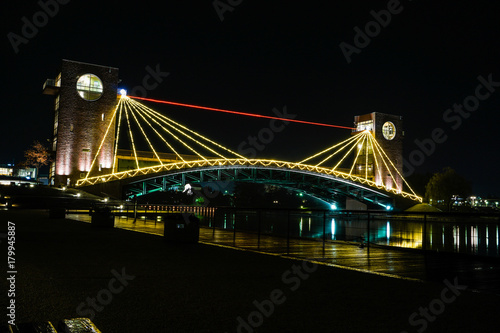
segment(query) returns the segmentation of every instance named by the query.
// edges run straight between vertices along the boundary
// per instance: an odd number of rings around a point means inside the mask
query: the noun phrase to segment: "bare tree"
[[[24,152],[24,156],[26,157],[26,161],[23,164],[26,166],[32,166],[36,168],[36,179],[38,182],[39,174],[39,169],[41,166],[48,165],[50,161],[50,153],[48,148],[38,141],[34,141],[33,145],[29,149]]]

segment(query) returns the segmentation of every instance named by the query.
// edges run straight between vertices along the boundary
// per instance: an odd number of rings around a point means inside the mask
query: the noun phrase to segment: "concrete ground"
[[[284,258],[204,244],[167,244],[160,236],[121,229],[97,229],[82,221],[49,219],[46,210],[11,210],[0,212],[1,233],[5,233],[7,220],[16,224],[16,319],[18,323],[37,320],[48,320],[55,322],[65,318],[91,317],[101,332],[371,332],[496,332],[499,326],[500,298],[496,295],[463,290],[462,283],[458,278],[443,282],[419,282],[376,275]],[[2,237],[1,250],[7,257],[6,240]],[[1,279],[2,290],[8,290],[7,280]],[[2,296],[2,308],[5,309],[7,299]]]

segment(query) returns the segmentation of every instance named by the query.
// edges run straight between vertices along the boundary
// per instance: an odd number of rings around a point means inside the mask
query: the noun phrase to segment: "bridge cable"
[[[396,171],[403,181],[411,191],[413,194],[413,195],[417,196],[413,189],[412,189],[403,176],[399,171],[394,165],[390,159],[388,158],[386,154],[383,150],[378,143],[375,138],[372,138],[372,139],[378,147],[379,146],[384,155],[386,156],[390,163]]]
[[[183,158],[170,144],[154,127],[145,117],[142,113],[138,113],[143,119],[151,128],[157,135],[166,145],[170,150],[174,152],[174,153],[178,158],[184,162],[186,161]],[[126,104],[130,104],[129,107],[136,108],[136,106],[131,104],[130,101],[131,100],[126,100]],[[150,120],[154,121],[156,120],[152,119]],[[162,125],[157,124],[160,126]]]
[[[136,111],[134,113],[132,109],[130,109],[133,117],[140,129],[142,133],[148,144],[152,150],[157,160],[159,161],[160,165],[163,165],[163,163],[160,158],[158,154],[154,148],[149,138],[144,131],[144,130],[140,123],[135,114],[136,113],[140,114],[140,112]],[[142,115],[141,116],[142,118]]]
[[[134,102],[135,107],[139,109],[152,120],[158,119],[154,122],[159,126],[165,131],[171,135],[177,140],[181,142],[182,144],[204,160],[207,159],[200,153],[198,151],[182,140],[167,128],[160,124],[159,122],[163,123],[172,129],[191,140],[195,143],[200,145],[204,148],[210,150],[210,148],[205,146],[175,126],[163,119],[159,117],[155,114],[151,114],[150,110],[145,110],[142,104]],[[225,158],[218,153],[214,152],[221,157]]]
[[[359,143],[363,137],[364,136],[360,136],[352,146],[350,149],[343,157],[332,169],[332,171],[335,171],[338,166],[342,163],[351,152]]]
[[[247,159],[245,157],[223,146],[188,128],[179,123],[178,123],[162,114],[140,103],[133,101],[135,103],[152,115],[156,116],[158,119],[162,118],[164,123],[170,126],[172,126],[166,122],[168,121],[199,137],[208,142],[220,148],[225,150],[234,155],[243,159]],[[183,133],[185,135],[189,137],[194,141],[201,145],[204,145],[198,141]],[[225,157],[217,153],[216,154],[224,158]],[[178,131],[183,132],[177,129]]]
[[[117,165],[117,159],[118,145],[120,133],[121,121],[122,120],[123,104],[124,104],[120,98],[119,104],[120,106],[119,114],[117,130],[115,137],[115,146],[114,150],[113,159],[112,173],[116,173],[115,172]]]
[[[349,142],[340,148],[338,149],[333,153],[328,156],[317,164],[316,166],[318,166],[322,164],[330,159],[334,156],[342,151],[348,147],[349,147],[349,143],[350,144],[359,137],[357,136],[353,136]]]
[[[155,120],[155,119],[151,117],[149,118],[155,122],[155,123],[159,125],[161,129],[162,129],[169,134],[187,148],[202,159],[205,160],[206,160],[206,158],[198,152],[198,151],[182,140],[176,135],[167,128],[162,125]],[[140,105],[142,104],[138,103],[140,107]]]
[[[351,130],[356,128],[344,126],[328,124],[308,121],[299,120],[295,119],[285,118],[263,115],[244,112],[235,111],[223,109],[207,107],[188,104],[182,103],[159,100],[141,97],[133,96],[127,96],[133,99],[138,99],[152,102],[172,105],[205,110],[234,114],[253,117],[270,119],[279,120],[287,122],[292,122],[313,125],[321,126],[338,128],[347,129]]]
[[[303,163],[316,157],[337,147],[345,143],[348,143],[353,140],[355,140],[363,133],[359,133],[339,143],[313,155],[299,162],[299,163]],[[319,165],[323,163],[323,162],[327,160],[331,157],[337,153],[333,153],[335,154],[330,155],[330,157],[324,160],[317,165]]]
[[[111,126],[114,122],[114,120],[116,116],[117,111],[119,107],[120,103],[118,103],[114,111],[110,121],[103,138],[91,164],[87,173],[85,177],[85,179],[87,179],[99,155],[103,145],[111,127]]]

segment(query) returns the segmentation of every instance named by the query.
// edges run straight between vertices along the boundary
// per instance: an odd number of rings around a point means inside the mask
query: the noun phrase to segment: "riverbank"
[[[301,261],[201,244],[194,245],[166,244],[161,237],[118,229],[95,229],[87,223],[68,220],[49,219],[46,210],[13,210],[0,212],[3,228],[9,220],[15,224],[17,276],[16,283],[16,322],[47,320],[55,322],[62,319],[93,315],[93,322],[104,332],[238,332],[249,332],[251,328],[259,332],[415,332],[426,325],[426,332],[490,332],[499,326],[500,319],[490,314],[500,311],[499,296],[475,293],[462,289],[460,281],[425,283],[391,278],[307,263]],[[1,287],[6,289],[7,285],[4,279]],[[412,317],[414,326],[408,321]]]

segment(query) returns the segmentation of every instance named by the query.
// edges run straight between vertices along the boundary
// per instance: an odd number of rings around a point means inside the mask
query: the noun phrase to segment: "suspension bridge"
[[[299,161],[288,161],[269,159],[247,158],[239,153],[209,138],[140,102],[141,98],[128,96],[122,93],[107,126],[101,142],[84,177],[76,182],[77,187],[93,186],[115,182],[127,183],[128,195],[143,195],[157,191],[165,191],[174,186],[180,186],[190,183],[203,183],[227,180],[257,182],[278,185],[294,189],[300,189],[326,202],[338,201],[340,196],[349,197],[368,203],[373,203],[385,207],[391,203],[394,197],[400,197],[422,203],[422,198],[415,193],[403,176],[401,171],[389,157],[370,129],[356,128],[274,117],[149,99],[150,102],[165,103],[179,106],[200,108],[215,111],[315,125],[338,127],[351,130],[349,137]],[[114,144],[112,163],[107,169],[98,164],[98,157],[103,154],[103,145],[111,140]],[[146,151],[138,147],[147,147]]]

